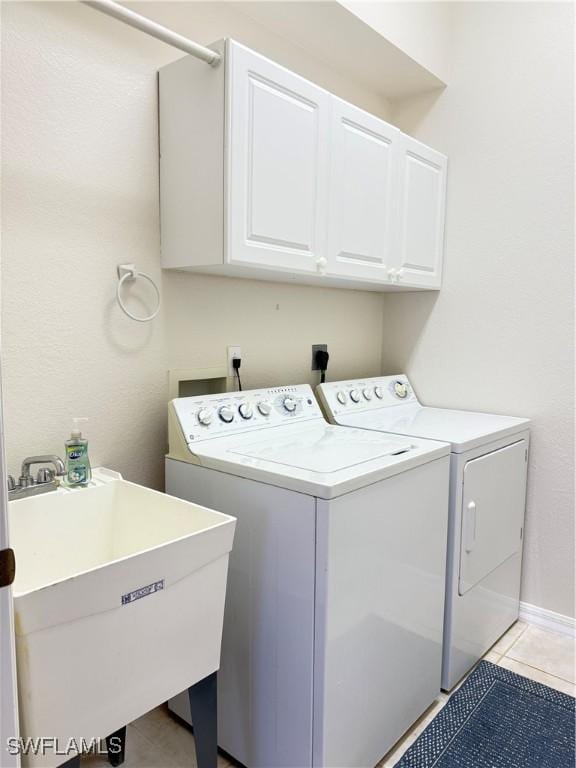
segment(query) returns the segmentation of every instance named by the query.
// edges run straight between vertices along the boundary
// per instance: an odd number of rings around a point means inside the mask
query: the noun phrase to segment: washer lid
[[[414,450],[412,442],[407,438],[383,435],[381,439],[374,440],[360,430],[322,429],[304,433],[300,431],[263,444],[261,439],[231,450],[230,453],[253,459],[258,459],[311,472],[328,474],[355,467],[365,462],[385,457],[400,456]]]
[[[204,441],[190,447],[200,464],[211,468],[315,496],[329,499],[349,492],[449,454],[449,446],[445,444],[329,425],[322,418],[304,423],[296,423],[261,431]]]
[[[416,402],[404,405],[361,413],[338,414],[338,424],[452,443],[452,452],[460,453],[525,430],[529,427],[530,419],[458,410],[425,407]]]

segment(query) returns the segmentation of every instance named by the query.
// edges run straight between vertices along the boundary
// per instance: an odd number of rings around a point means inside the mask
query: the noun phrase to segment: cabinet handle
[[[10,586],[14,581],[16,568],[14,551],[10,548],[0,549],[0,588]]]
[[[470,501],[467,506],[465,541],[465,547],[466,553],[470,553],[474,549],[476,541],[476,502]]]
[[[327,263],[328,263],[326,258],[321,256],[316,258],[316,265],[318,272],[322,273],[323,275],[326,271]]]

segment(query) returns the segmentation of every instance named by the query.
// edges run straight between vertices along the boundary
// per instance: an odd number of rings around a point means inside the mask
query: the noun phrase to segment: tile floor
[[[576,641],[570,637],[546,631],[536,626],[518,622],[489,650],[484,659],[576,697],[575,657],[576,653]],[[158,707],[128,726],[125,768],[195,768],[194,738],[189,731],[172,718],[165,707]],[[448,700],[449,695],[442,693],[433,705],[383,759],[377,768],[391,768],[431,721]],[[82,768],[110,768],[105,757],[89,756],[82,759]],[[232,764],[221,755],[218,768],[228,768]]]
[[[574,638],[544,630],[539,627],[518,621],[508,631],[484,656],[485,660],[504,667],[516,673],[559,690],[572,696],[576,696],[576,642]],[[435,703],[382,760],[377,768],[392,768],[404,753],[447,702],[450,697],[442,692]]]

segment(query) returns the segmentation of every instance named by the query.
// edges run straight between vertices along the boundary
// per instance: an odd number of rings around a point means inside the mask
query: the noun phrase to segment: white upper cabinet
[[[249,264],[291,271],[313,272],[324,266],[328,169],[328,146],[325,138],[329,134],[331,98],[328,93],[287,70],[244,48],[233,45],[229,57],[229,140],[228,193],[229,259],[232,264]]]
[[[214,68],[189,56],[178,60],[160,70],[160,163],[162,254],[162,266],[226,275],[378,290],[439,289],[441,276],[446,157],[403,135],[397,128],[339,99],[296,74],[229,39],[212,46],[224,54],[224,63]]]
[[[397,237],[394,249],[395,258],[391,277],[400,284],[408,284],[430,288],[440,288],[442,272],[444,229],[447,162],[446,156],[403,134],[399,141],[398,180],[396,191],[398,204],[396,233]]]
[[[333,98],[332,106],[330,184],[327,250],[328,272],[339,275],[382,282],[387,280],[387,273],[392,255],[394,227],[393,209],[396,165],[395,158],[400,131],[387,123],[339,99]]]

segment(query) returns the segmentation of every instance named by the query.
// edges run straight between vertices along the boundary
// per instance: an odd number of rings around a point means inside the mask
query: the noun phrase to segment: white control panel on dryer
[[[287,423],[315,418],[323,418],[320,408],[309,385],[296,385],[239,392],[232,392],[210,395],[179,398],[171,401],[169,405],[171,423],[175,419],[187,444],[191,446],[199,441],[237,433],[277,426]]]
[[[404,374],[399,375],[325,383],[319,385],[316,390],[319,399],[328,417],[334,416],[338,414],[375,410],[407,403],[419,403],[408,379]]]

